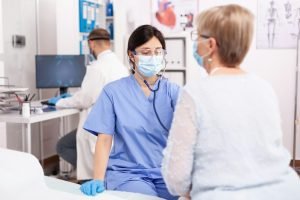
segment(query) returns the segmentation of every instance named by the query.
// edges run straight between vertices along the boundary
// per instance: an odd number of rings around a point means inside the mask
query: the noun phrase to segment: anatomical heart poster
[[[152,0],[152,10],[151,15],[152,25],[158,28],[164,33],[179,32],[187,30],[193,29],[195,17],[197,13],[198,4],[198,0]]]

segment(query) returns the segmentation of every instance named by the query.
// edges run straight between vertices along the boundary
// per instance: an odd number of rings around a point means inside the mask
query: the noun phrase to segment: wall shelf
[[[165,72],[166,77],[171,81],[178,84],[178,85],[182,86],[186,84],[186,72],[187,68],[186,55],[186,37],[184,36],[180,37],[182,36],[175,35],[175,36],[165,36],[167,54],[166,55],[167,66]]]
[[[110,21],[114,20],[114,17],[112,16],[106,16],[106,19],[107,21],[112,20]]]

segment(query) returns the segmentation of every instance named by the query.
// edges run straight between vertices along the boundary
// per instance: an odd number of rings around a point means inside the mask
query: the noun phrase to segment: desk
[[[22,125],[22,142],[23,140],[22,146],[22,150],[25,151],[25,136],[26,138],[27,153],[31,153],[31,124],[48,120],[65,117],[68,116],[75,114],[80,113],[80,110],[76,109],[57,109],[57,110],[41,113],[43,114],[33,114],[32,113],[30,117],[24,117],[17,111],[6,113],[0,114],[0,122],[13,123],[23,124]],[[61,122],[60,125],[61,127]]]

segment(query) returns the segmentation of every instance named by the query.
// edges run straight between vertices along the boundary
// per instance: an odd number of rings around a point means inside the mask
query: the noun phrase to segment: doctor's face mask
[[[89,56],[90,62],[95,61],[97,58],[94,51],[93,52],[92,48],[89,48]]]
[[[97,58],[95,54],[95,53],[92,48],[92,43],[91,45],[92,41],[88,41],[88,45],[89,49],[88,59],[89,63],[90,63],[96,60]]]
[[[161,55],[145,56],[147,55],[138,55],[138,62],[137,66],[139,73],[145,77],[151,77],[157,74],[162,70],[163,66],[163,56]]]

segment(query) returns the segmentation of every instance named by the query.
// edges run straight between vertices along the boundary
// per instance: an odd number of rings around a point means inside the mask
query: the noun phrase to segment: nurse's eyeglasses
[[[150,49],[144,49],[137,51],[132,51],[134,55],[152,56],[154,55],[157,56],[165,56],[167,53],[165,49],[161,48],[159,48],[155,49],[152,53],[152,50]]]

